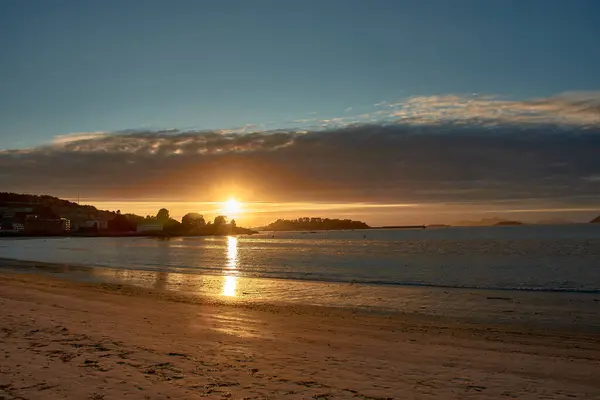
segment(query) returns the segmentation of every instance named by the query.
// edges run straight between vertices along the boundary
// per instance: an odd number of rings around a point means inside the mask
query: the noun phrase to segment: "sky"
[[[195,207],[210,213],[214,204],[233,196],[246,203],[245,221],[260,224],[274,217],[314,215],[357,218],[372,223],[432,223],[498,215],[533,220],[557,217],[584,220],[600,213],[600,17],[600,3],[592,0],[447,1],[443,0],[247,1],[118,1],[0,0],[0,190],[49,194],[144,213],[159,203],[172,205],[174,216]]]

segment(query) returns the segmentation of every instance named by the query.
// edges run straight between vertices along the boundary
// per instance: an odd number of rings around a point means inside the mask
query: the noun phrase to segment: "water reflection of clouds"
[[[227,238],[226,261],[223,291],[222,294],[225,296],[234,297],[238,294],[236,292],[237,284],[237,278],[235,275],[237,274],[238,254],[238,240],[236,236],[230,236]]]

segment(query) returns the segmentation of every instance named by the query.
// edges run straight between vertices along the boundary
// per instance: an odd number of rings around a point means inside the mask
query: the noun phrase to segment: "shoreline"
[[[4,311],[0,319],[0,395],[9,398],[31,398],[64,399],[68,398],[137,399],[189,398],[306,399],[374,399],[389,398],[441,399],[468,398],[487,399],[508,398],[537,399],[600,398],[600,385],[593,371],[600,360],[600,345],[595,334],[568,331],[518,327],[511,325],[466,323],[449,318],[418,315],[382,315],[343,309],[285,304],[277,305],[242,303],[225,299],[194,298],[126,285],[75,282],[34,274],[20,274],[1,272],[0,277],[0,306]]]
[[[175,271],[171,272],[86,266],[0,258],[0,273],[6,272],[48,277],[76,283],[133,287],[143,290],[153,290],[166,296],[172,295],[189,298],[191,302],[206,301],[216,303],[222,302],[243,305],[317,307],[346,310],[354,312],[387,315],[413,315],[438,318],[453,319],[468,323],[499,324],[518,327],[534,327],[542,329],[566,329],[572,331],[600,333],[600,293],[478,289],[429,286],[376,285],[273,278],[260,278],[225,275],[199,274]]]
[[[384,281],[365,281],[334,279],[316,279],[297,277],[292,278],[272,276],[268,277],[262,276],[250,276],[237,274],[236,277],[246,279],[254,279],[277,280],[291,282],[297,282],[349,285],[396,287],[401,288],[419,288],[435,290],[459,290],[514,293],[555,293],[597,295],[600,302],[600,289],[545,288],[537,287],[492,287],[437,285],[433,284]],[[133,273],[162,273],[201,276],[222,277],[227,274],[211,274],[210,270],[200,269],[171,267],[169,271],[155,269],[133,268],[121,268],[116,266],[94,265],[86,265],[18,259],[19,258],[0,257],[0,268],[5,267],[18,269],[33,268],[52,270],[67,267],[82,270],[98,270],[125,271]]]
[[[187,234],[180,234],[165,232],[109,232],[81,233],[39,234],[15,233],[0,233],[0,239],[4,238],[11,239],[19,238],[28,239],[41,239],[64,238],[140,238],[169,238],[202,237],[212,237],[235,236],[252,235],[259,234],[259,231],[243,228],[237,228],[237,232],[219,233]]]

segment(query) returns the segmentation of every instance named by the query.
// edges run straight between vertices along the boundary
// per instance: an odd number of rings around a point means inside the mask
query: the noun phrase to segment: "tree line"
[[[115,218],[109,222],[109,230],[116,232],[128,232],[135,231],[138,224],[161,224],[163,232],[180,235],[199,235],[218,234],[235,233],[238,229],[234,218],[229,223],[226,216],[220,215],[216,216],[213,221],[206,221],[203,215],[196,213],[189,213],[183,216],[180,222],[170,216],[169,210],[165,208],[161,208],[154,217],[149,215],[144,217],[134,214],[121,214],[120,209],[117,213]]]
[[[279,219],[272,223],[260,229],[263,230],[279,231],[286,230],[337,230],[360,229],[367,229],[371,227],[362,221],[358,221],[347,219],[334,219],[315,217],[302,217],[304,218],[292,219]]]

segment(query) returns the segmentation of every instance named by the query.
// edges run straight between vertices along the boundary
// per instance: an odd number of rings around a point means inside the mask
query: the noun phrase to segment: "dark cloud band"
[[[0,183],[4,190],[53,194],[72,197],[77,191],[89,198],[149,198],[211,200],[227,185],[243,189],[254,200],[289,201],[362,201],[387,203],[465,201],[481,202],[516,199],[538,200],[547,204],[600,203],[600,110],[596,97],[572,95],[528,102],[509,102],[485,98],[464,102],[462,98],[454,96],[412,99],[399,108],[387,103],[378,106],[388,108],[387,117],[394,115],[402,118],[368,123],[347,120],[341,127],[310,130],[304,128],[250,132],[247,127],[241,131],[180,131],[175,129],[159,131],[128,131],[116,133],[87,133],[60,137],[51,145],[31,149],[0,151]],[[494,113],[494,106],[505,108]]]

